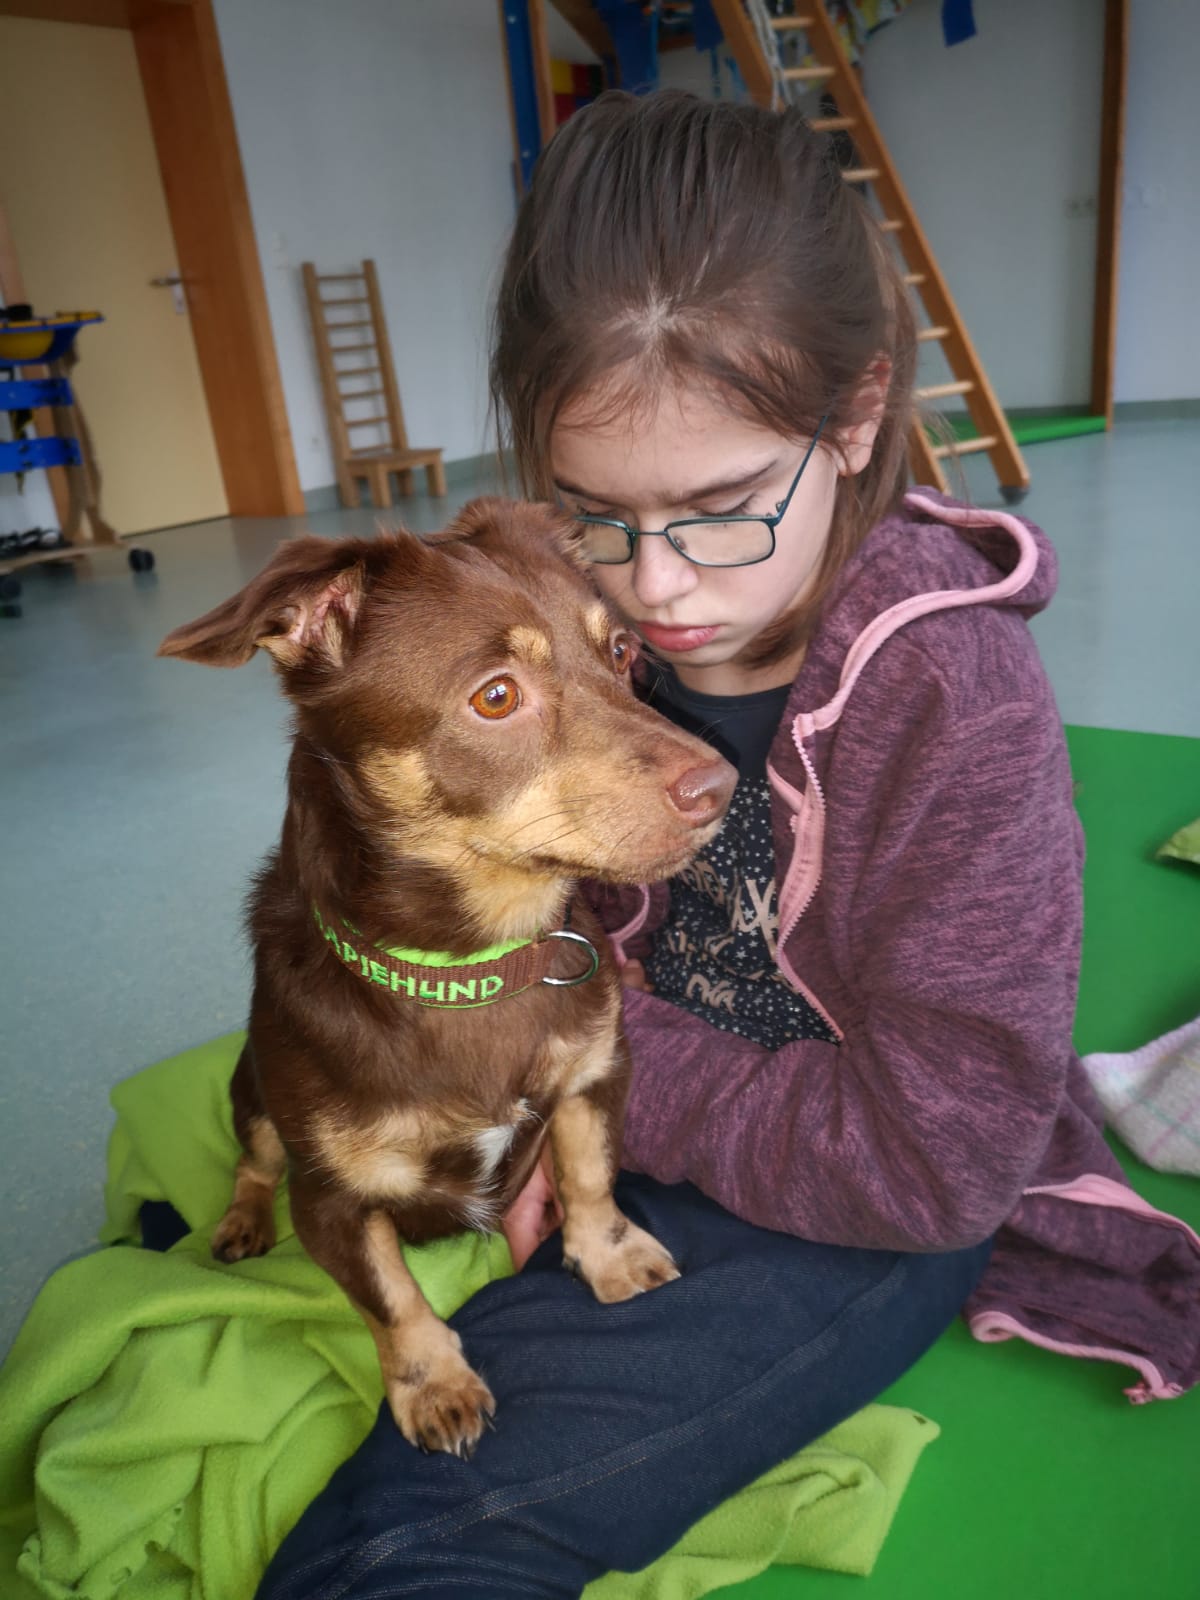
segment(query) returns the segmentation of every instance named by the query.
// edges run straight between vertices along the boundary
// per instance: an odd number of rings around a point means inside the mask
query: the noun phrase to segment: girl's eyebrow
[[[781,458],[777,457],[736,476],[693,488],[686,492],[663,493],[654,497],[657,503],[666,506],[680,506],[749,488],[759,480],[769,476],[779,467]],[[562,493],[602,503],[613,498],[591,492],[582,487],[555,479],[556,488]]]

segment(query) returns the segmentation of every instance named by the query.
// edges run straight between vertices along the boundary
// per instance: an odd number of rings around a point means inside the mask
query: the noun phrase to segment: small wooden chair
[[[313,263],[303,262],[302,269],[342,502],[349,507],[360,506],[359,479],[366,480],[374,507],[392,506],[391,477],[395,473],[403,496],[413,493],[413,470],[424,467],[429,494],[444,497],[447,489],[441,449],[409,446],[374,260],[365,259],[358,273],[318,274]],[[372,428],[382,435],[380,442],[356,448],[351,445],[351,433]],[[323,284],[349,285],[348,289],[328,298],[322,294]],[[373,401],[368,415],[361,414],[360,402]],[[358,387],[361,379],[373,380],[370,386]],[[349,357],[353,364],[340,364]]]

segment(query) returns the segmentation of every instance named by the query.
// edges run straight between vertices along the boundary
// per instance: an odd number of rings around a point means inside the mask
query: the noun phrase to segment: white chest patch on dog
[[[493,1180],[500,1165],[510,1151],[518,1130],[525,1121],[537,1115],[523,1098],[514,1103],[511,1121],[484,1129],[475,1135],[473,1141],[480,1160],[480,1180],[485,1186]]]
[[[476,1134],[473,1141],[480,1159],[480,1179],[485,1182],[490,1181],[499,1165],[510,1149],[516,1134],[516,1125],[509,1124],[487,1128]]]

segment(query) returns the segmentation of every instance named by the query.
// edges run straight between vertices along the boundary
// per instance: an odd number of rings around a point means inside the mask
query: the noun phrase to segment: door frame
[[[201,376],[230,515],[260,516],[301,515],[304,510],[275,344],[212,0],[0,0],[0,15],[123,29],[132,33],[182,278],[203,283],[213,314],[191,323]],[[8,302],[26,299],[16,250],[0,198],[0,285]],[[64,515],[65,489],[61,472],[48,474],[60,518]]]

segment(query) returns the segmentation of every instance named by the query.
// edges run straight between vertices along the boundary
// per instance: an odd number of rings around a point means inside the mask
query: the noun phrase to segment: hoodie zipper
[[[806,740],[835,725],[864,667],[885,641],[912,619],[945,609],[991,602],[1017,593],[1028,583],[1037,567],[1038,553],[1032,537],[1013,515],[1001,512],[983,512],[942,505],[912,491],[906,497],[906,505],[957,528],[987,525],[1002,528],[1012,536],[1019,552],[1017,564],[1004,580],[975,589],[936,591],[902,600],[879,615],[855,640],[844,661],[839,686],[834,698],[815,712],[803,712],[794,718],[790,732],[806,773],[806,789],[801,793],[768,765],[768,778],[792,811],[791,827],[797,844],[780,890],[781,916],[775,963],[789,980],[800,989],[840,1037],[841,1031],[803,984],[786,959],[785,944],[813,901],[822,880],[826,807],[824,794]],[[785,919],[781,900],[797,865],[796,853],[802,846],[808,858],[799,864],[808,877],[797,905],[789,905]]]
[[[804,744],[805,734],[801,730],[802,717],[793,721],[792,736],[806,771],[807,787],[802,795],[768,765],[768,775],[774,787],[782,793],[792,812],[791,823],[793,834],[798,835],[803,813],[806,808],[812,807],[818,820],[812,879],[798,904],[789,907],[786,916],[781,915],[776,945],[776,965],[793,988],[797,990],[824,1021],[839,1043],[845,1034],[828,1010],[795,970],[786,954],[786,942],[812,902],[822,878],[825,803],[823,790]]]
[[[801,803],[814,807],[819,819],[819,838],[817,842],[815,871],[800,903],[788,911],[786,922],[780,924],[779,941],[781,945],[792,932],[811,904],[822,880],[823,868],[824,823],[826,808],[823,788],[816,774],[814,763],[805,746],[805,737],[796,725],[802,720],[798,716],[793,723],[792,732],[793,741],[804,765],[806,776],[806,796],[811,797]],[[795,812],[792,821],[793,834],[799,833],[802,814]]]

